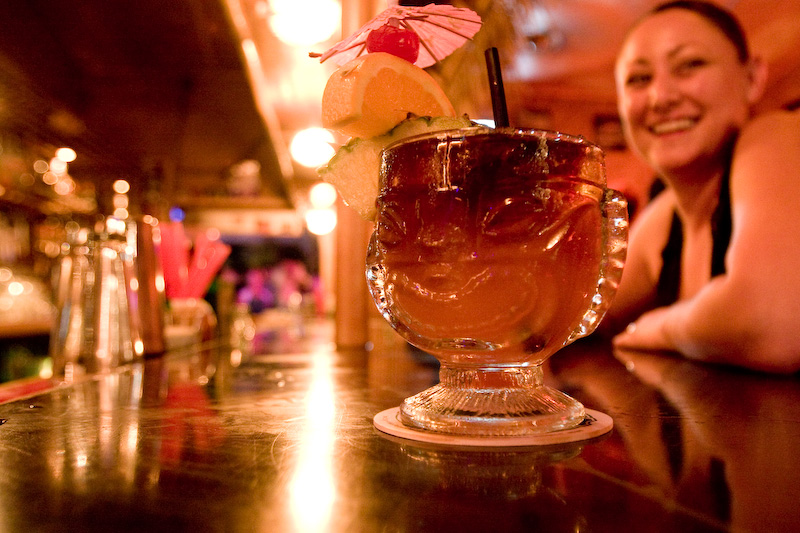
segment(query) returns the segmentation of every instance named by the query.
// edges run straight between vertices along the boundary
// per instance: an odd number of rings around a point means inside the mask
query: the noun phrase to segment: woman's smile
[[[658,121],[648,126],[648,130],[653,134],[658,136],[684,132],[693,128],[698,123],[698,119],[694,118],[685,117]]]

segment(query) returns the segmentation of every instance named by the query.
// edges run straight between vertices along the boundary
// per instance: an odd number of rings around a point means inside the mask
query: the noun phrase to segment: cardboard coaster
[[[586,417],[580,425],[574,428],[539,434],[520,436],[470,436],[452,435],[412,428],[404,425],[399,419],[399,406],[382,411],[373,417],[374,426],[380,431],[393,436],[415,441],[454,446],[495,447],[545,446],[583,441],[598,437],[610,431],[613,426],[613,421],[609,415],[586,408]]]

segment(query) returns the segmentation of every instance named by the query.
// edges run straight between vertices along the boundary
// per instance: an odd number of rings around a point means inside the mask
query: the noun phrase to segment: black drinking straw
[[[495,127],[509,127],[509,121],[502,79],[498,49],[494,47],[485,50],[485,56],[489,80]]]

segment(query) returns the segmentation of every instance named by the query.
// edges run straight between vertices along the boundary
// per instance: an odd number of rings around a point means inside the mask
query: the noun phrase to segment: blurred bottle
[[[62,246],[62,253],[56,270],[54,291],[57,315],[51,332],[49,354],[53,361],[53,372],[55,376],[64,377],[66,381],[72,381],[82,364],[81,355],[91,352],[93,330],[92,325],[94,313],[94,243],[91,230],[74,222],[66,224],[67,236],[66,241]]]
[[[128,225],[128,245],[135,248],[135,273],[136,279],[135,288],[129,285],[129,298],[134,321],[139,330],[145,355],[158,355],[166,350],[164,336],[166,298],[164,292],[164,280],[160,262],[156,249],[160,244],[160,237],[158,220],[152,216],[146,215]]]
[[[128,295],[128,285],[135,276],[135,249],[128,243],[127,225],[125,221],[112,217],[108,217],[99,233],[95,249],[94,294],[93,340],[91,353],[87,354],[86,363],[87,370],[91,372],[108,371],[122,364],[131,362],[143,354],[143,346],[135,318],[133,322]]]
[[[232,353],[231,357],[235,367],[242,358],[252,354],[256,330],[256,324],[251,314],[247,303],[238,303],[234,310],[231,322],[230,335],[230,341]]]
[[[54,277],[54,291],[57,316],[51,335],[49,353],[53,360],[53,373],[69,382],[80,373],[106,371],[135,360],[144,354],[159,354],[165,351],[163,335],[164,316],[163,281],[154,249],[154,235],[158,223],[151,217],[133,223],[109,217],[98,221],[92,230],[73,223],[67,223],[67,237]]]

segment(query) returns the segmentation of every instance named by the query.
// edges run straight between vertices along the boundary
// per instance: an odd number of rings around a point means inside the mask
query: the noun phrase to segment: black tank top
[[[667,243],[662,252],[662,267],[658,282],[656,294],[656,307],[666,306],[676,302],[679,298],[682,248],[683,243],[682,224],[676,212],[673,218]],[[725,273],[725,256],[730,242],[732,231],[732,222],[731,203],[729,187],[729,176],[727,172],[721,179],[719,202],[712,216],[712,248],[711,277]]]

